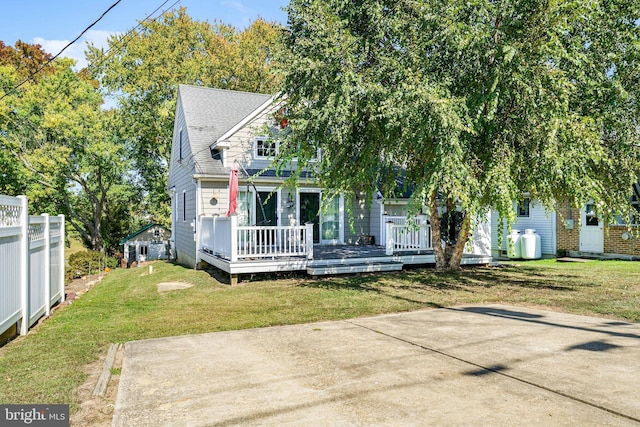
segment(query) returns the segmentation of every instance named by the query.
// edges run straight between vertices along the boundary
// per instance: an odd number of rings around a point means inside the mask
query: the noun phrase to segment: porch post
[[[393,233],[393,227],[394,223],[391,221],[389,221],[385,223],[386,240],[386,255],[390,256],[393,255],[394,248],[395,244]]]
[[[312,260],[313,258],[313,224],[312,222],[308,222],[306,223],[305,224],[305,240],[307,256],[307,259]]]
[[[231,244],[230,251],[230,261],[235,263],[238,259],[237,229],[237,225],[238,219],[236,214],[232,214],[229,218],[230,218],[230,246]]]
[[[421,249],[430,249],[429,246],[428,229],[426,220],[424,216],[423,216],[419,225],[420,232],[421,236],[420,237],[421,241],[420,246]]]

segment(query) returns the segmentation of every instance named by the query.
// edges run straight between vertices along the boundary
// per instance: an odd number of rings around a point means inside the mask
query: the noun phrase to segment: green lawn
[[[72,236],[68,238],[70,246],[69,247],[65,247],[65,261],[69,262],[68,261],[71,254],[78,252],[85,251],[87,250],[83,245],[79,237],[72,237]]]
[[[559,263],[551,260],[511,264],[502,268],[482,268],[466,269],[460,274],[440,275],[429,269],[374,275],[322,278],[297,278],[244,282],[234,288],[220,284],[206,273],[165,263],[155,263],[153,275],[146,269],[114,270],[99,284],[71,305],[62,309],[26,337],[15,340],[0,350],[0,403],[75,403],[77,388],[86,378],[82,368],[97,359],[110,343],[158,337],[337,319],[471,303],[502,303],[535,306],[581,314],[598,315],[640,323],[640,262],[594,261],[586,263]],[[192,288],[159,294],[156,288],[157,282],[180,281],[195,284]]]

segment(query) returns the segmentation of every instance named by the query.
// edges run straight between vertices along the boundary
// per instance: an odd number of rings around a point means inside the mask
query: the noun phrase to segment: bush
[[[100,272],[107,268],[114,269],[117,265],[117,261],[114,257],[109,257],[102,253],[95,251],[87,250],[74,253],[69,256],[69,262],[66,271],[66,279],[70,280],[90,274],[95,274]]]

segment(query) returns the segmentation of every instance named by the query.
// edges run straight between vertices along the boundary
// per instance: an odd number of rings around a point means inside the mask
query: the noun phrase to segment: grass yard
[[[640,262],[594,261],[583,263],[557,263],[554,259],[509,265],[501,268],[468,268],[460,274],[440,275],[429,269],[412,270],[394,273],[317,279],[297,278],[245,282],[235,287],[220,284],[206,273],[161,262],[155,263],[153,275],[146,268],[113,271],[103,281],[72,304],[58,311],[26,337],[17,339],[0,350],[0,403],[65,403],[76,404],[78,387],[86,378],[83,368],[105,352],[109,344],[149,338],[337,319],[471,303],[502,303],[543,307],[555,310],[640,322]],[[194,287],[160,294],[155,286],[160,282],[190,282]]]

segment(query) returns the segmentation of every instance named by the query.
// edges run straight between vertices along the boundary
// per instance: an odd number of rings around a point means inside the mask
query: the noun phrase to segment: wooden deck
[[[245,259],[233,262],[222,257],[201,250],[199,254],[201,260],[224,271],[230,275],[273,272],[304,271],[311,275],[344,274],[401,270],[406,265],[435,265],[435,256],[432,250],[412,251],[407,251],[390,256],[385,254],[385,248],[381,246],[360,246],[338,245],[333,246],[317,245],[313,249],[313,259],[309,260],[305,257],[290,257]],[[462,265],[482,265],[489,264],[492,260],[491,256],[465,254],[462,261]]]

